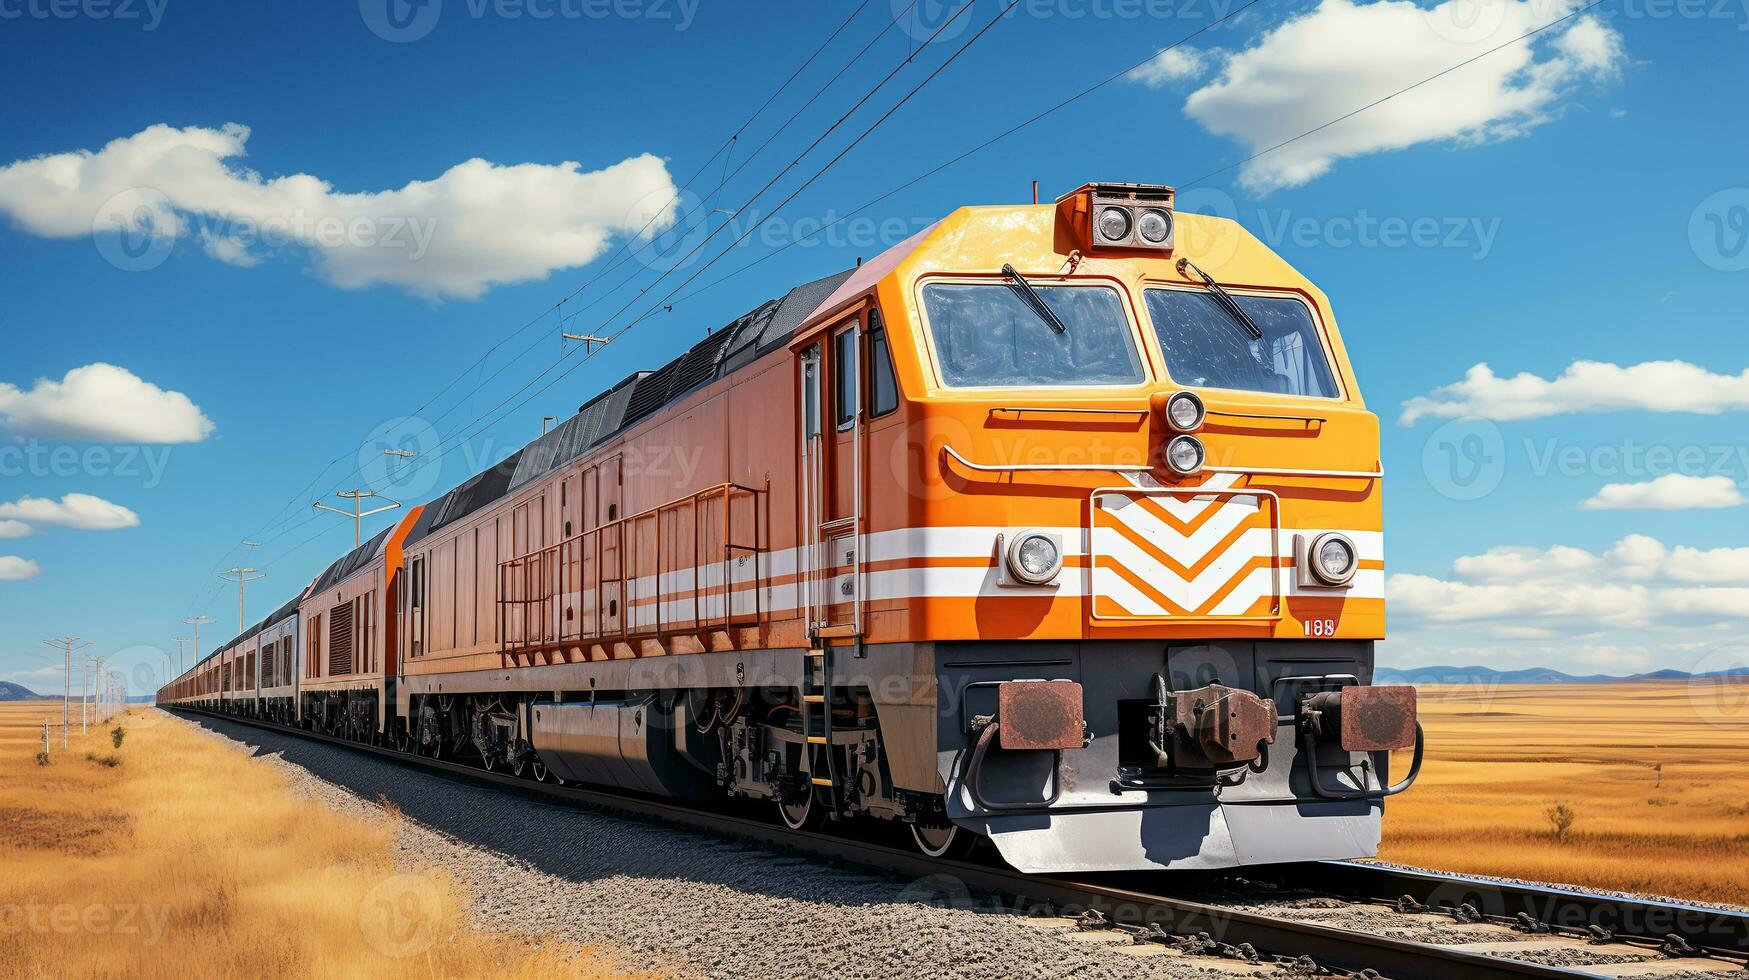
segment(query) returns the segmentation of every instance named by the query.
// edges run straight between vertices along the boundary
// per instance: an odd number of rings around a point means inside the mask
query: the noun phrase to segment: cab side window
[[[869,409],[870,417],[879,417],[895,410],[898,406],[898,392],[884,322],[879,310],[870,310],[867,332]]]

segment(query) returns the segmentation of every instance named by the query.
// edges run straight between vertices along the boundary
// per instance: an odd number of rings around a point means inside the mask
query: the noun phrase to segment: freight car
[[[717,330],[659,370],[637,373],[584,403],[573,417],[335,562],[300,599],[296,725],[527,775],[700,800],[735,796],[765,801],[792,828],[851,818],[902,821],[925,854],[948,855],[987,838],[1014,867],[1031,871],[1205,868],[1374,854],[1384,799],[1412,782],[1422,748],[1412,689],[1370,685],[1384,615],[1380,445],[1325,295],[1235,222],[1176,211],[1168,186],[1090,183],[1047,205],[964,207],[864,265],[795,288]],[[215,704],[205,663],[160,694],[166,703]],[[1413,749],[1407,775],[1393,779],[1390,752]],[[248,711],[249,699],[222,694],[217,707]]]

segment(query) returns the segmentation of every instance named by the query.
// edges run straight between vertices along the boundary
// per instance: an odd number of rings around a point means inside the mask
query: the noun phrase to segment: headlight
[[[1191,432],[1201,427],[1206,414],[1204,404],[1198,396],[1190,392],[1182,391],[1172,395],[1166,403],[1166,413],[1167,419],[1172,428],[1180,432]]]
[[[1206,459],[1206,453],[1203,445],[1195,436],[1179,435],[1168,441],[1164,454],[1166,464],[1172,471],[1181,476],[1188,476],[1198,472],[1202,469]]]
[[[1022,532],[1014,537],[1007,550],[1006,559],[1009,570],[1015,579],[1027,584],[1040,585],[1050,582],[1062,568],[1063,558],[1060,546],[1052,536],[1038,532]]]
[[[1115,243],[1122,242],[1130,238],[1131,220],[1129,210],[1120,207],[1108,206],[1100,209],[1097,219],[1097,230],[1100,241]]]
[[[1331,532],[1314,537],[1307,550],[1307,558],[1312,575],[1321,583],[1331,586],[1345,585],[1352,580],[1358,565],[1358,554],[1354,542],[1343,534]]]
[[[1141,238],[1150,244],[1159,245],[1163,244],[1171,237],[1172,227],[1171,217],[1168,212],[1158,209],[1149,209],[1142,212],[1137,224],[1138,233]]]

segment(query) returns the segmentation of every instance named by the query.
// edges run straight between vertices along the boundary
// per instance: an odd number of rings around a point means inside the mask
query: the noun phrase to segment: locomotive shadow
[[[867,866],[819,859],[773,845],[617,813],[590,804],[553,801],[418,768],[412,764],[204,715],[181,715],[202,728],[242,743],[253,756],[276,755],[372,804],[387,800],[406,818],[450,838],[575,884],[630,877],[716,885],[765,896],[862,908],[919,903],[1001,915],[1037,913],[1025,897],[974,896],[963,882],[945,873],[914,879]],[[611,891],[603,890],[598,897],[611,901]]]

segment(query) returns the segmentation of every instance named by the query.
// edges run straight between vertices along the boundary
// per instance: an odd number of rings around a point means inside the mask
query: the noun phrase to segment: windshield
[[[944,383],[950,387],[1114,385],[1139,383],[1145,378],[1128,319],[1117,290],[1096,286],[1035,286],[1037,293],[1068,329],[1060,335],[1007,284],[936,284],[927,285],[921,292]]]
[[[1331,398],[1338,396],[1335,384],[1307,306],[1295,298],[1234,295],[1235,299],[1263,333],[1263,339],[1253,340],[1245,328],[1209,292],[1177,289],[1148,289],[1146,303],[1173,381],[1190,386],[1268,392]]]

